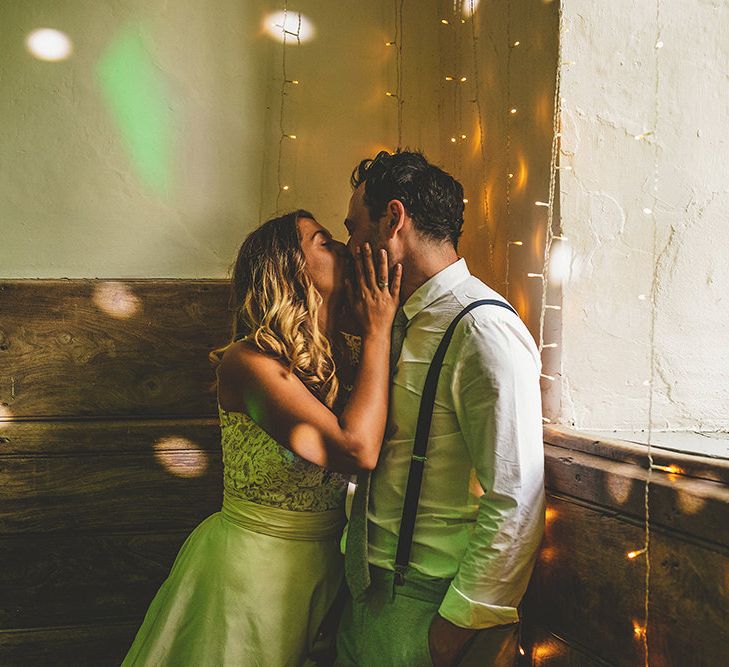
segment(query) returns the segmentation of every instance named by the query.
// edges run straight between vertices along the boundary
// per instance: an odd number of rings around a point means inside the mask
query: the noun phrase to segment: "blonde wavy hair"
[[[322,301],[306,270],[304,253],[301,248],[298,222],[300,218],[315,218],[310,212],[300,209],[264,223],[250,234],[240,247],[232,275],[229,308],[233,314],[231,340],[225,345],[212,351],[209,356],[212,363],[217,366],[226,350],[237,340],[244,339],[261,351],[281,359],[316,397],[329,407],[333,407],[339,391],[335,362],[330,342],[320,329],[318,316]]]

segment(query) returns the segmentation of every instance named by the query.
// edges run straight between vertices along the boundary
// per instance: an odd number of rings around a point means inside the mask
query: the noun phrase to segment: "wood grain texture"
[[[137,280],[115,281],[89,280],[17,280],[0,282],[0,401],[6,414],[14,418],[165,415],[188,416],[215,415],[215,398],[209,387],[215,376],[206,355],[229,338],[228,281],[174,280]]]
[[[567,500],[550,497],[545,540],[525,604],[530,622],[561,636],[570,636],[579,645],[590,647],[592,653],[619,667],[642,664],[642,644],[639,634],[643,619],[645,558],[628,559],[625,554],[643,546],[644,530],[621,520],[620,516],[584,507]],[[651,595],[648,637],[652,664],[666,666],[719,667],[725,657],[725,647],[729,639],[729,562],[723,554],[666,535],[656,530],[651,536]],[[557,661],[543,664],[570,664]]]
[[[126,654],[138,628],[138,623],[101,623],[89,625],[70,625],[52,628],[40,628],[32,630],[0,631],[0,664],[4,667],[118,667]]]
[[[644,515],[644,490],[647,471],[638,465],[611,460],[545,444],[545,477],[548,490],[578,498],[641,520]],[[725,550],[729,548],[729,523],[726,519],[729,502],[729,487],[717,482],[680,476],[653,470],[649,493],[652,523],[713,543]]]
[[[199,419],[80,421],[68,422],[42,421],[6,422],[0,426],[0,460],[9,456],[43,457],[52,456],[120,454],[123,453],[147,454],[161,448],[168,449],[199,449],[214,454],[220,451],[220,431],[218,419],[203,418]]]
[[[577,647],[574,641],[555,635],[539,625],[523,633],[523,638],[522,642],[525,650],[525,657],[519,662],[519,667],[612,667],[614,663],[600,658],[592,654],[587,647]]]
[[[28,539],[0,538],[0,623],[1,629],[17,629],[63,625],[71,621],[79,624],[121,619],[141,623],[149,603],[169,572],[177,552],[190,532],[146,534],[75,535],[45,536]]]
[[[222,500],[222,467],[220,454],[197,449],[172,449],[142,454],[123,454],[35,457],[12,456],[0,458],[0,530],[2,534],[70,532],[131,532],[169,530],[188,528],[219,508]]]
[[[592,435],[587,435],[573,429],[559,426],[546,426],[544,430],[544,443],[616,461],[631,463],[647,469],[648,465],[647,445],[607,438],[597,438]],[[693,477],[718,482],[729,485],[729,460],[720,458],[675,452],[653,447],[651,451],[655,466],[677,466],[680,470],[678,474],[682,477]]]

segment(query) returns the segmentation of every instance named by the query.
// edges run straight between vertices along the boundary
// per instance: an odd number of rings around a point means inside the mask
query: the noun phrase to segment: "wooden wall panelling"
[[[605,438],[600,439],[564,427],[550,426],[544,428],[544,443],[566,449],[581,452],[602,458],[629,463],[646,468],[648,464],[647,445]],[[715,457],[677,452],[654,446],[652,452],[654,466],[678,466],[682,477],[693,477],[718,482],[729,485],[729,460]]]
[[[221,458],[219,454],[196,449],[165,451],[157,455],[151,450],[145,453],[121,453],[98,455],[30,457],[18,456],[0,457],[0,533],[7,535],[21,533],[45,533],[71,531],[128,532],[170,530],[188,527],[220,507],[222,483]]]
[[[72,625],[50,628],[40,628],[32,630],[0,631],[0,663],[5,667],[118,667],[126,654],[139,624],[126,622],[100,623],[92,625]]]
[[[574,640],[569,640],[554,634],[540,626],[536,625],[524,630],[522,637],[522,646],[526,647],[524,656],[519,663],[519,667],[612,667],[613,663],[604,660],[592,654],[587,647],[578,646]]]
[[[0,422],[0,458],[15,455],[30,457],[34,456],[83,455],[95,456],[117,453],[147,454],[182,449],[197,449],[214,454],[220,452],[220,432],[218,418],[201,418],[197,419],[160,419],[57,422],[53,421],[30,421]]]
[[[215,398],[209,387],[215,376],[207,359],[208,351],[228,340],[230,319],[227,307],[229,291],[228,281],[140,280],[110,281],[88,280],[13,280],[0,282],[0,402],[8,413],[17,418],[91,417],[167,415],[182,416],[216,415]]]
[[[627,552],[642,549],[644,538],[643,527],[625,521],[619,513],[578,505],[573,499],[550,497],[547,527],[544,543],[530,588],[527,602],[529,622],[575,640],[576,644],[590,647],[594,654],[619,667],[642,664],[641,626],[643,617],[645,558],[627,559]],[[729,637],[726,621],[729,616],[729,561],[726,553],[709,549],[702,545],[679,540],[655,527],[651,534],[652,563],[649,633],[651,664],[666,666],[718,667]]]
[[[72,622],[76,624],[107,622],[122,619],[140,624],[149,603],[168,573],[180,547],[191,531],[192,527],[183,531],[153,534],[73,534],[54,536],[27,536],[0,539],[0,628],[13,629],[61,626]],[[4,664],[2,654],[0,649],[0,664]]]
[[[549,445],[545,445],[546,486],[550,491],[569,495],[641,519],[644,514],[644,489],[647,472],[643,467]],[[721,483],[653,470],[651,477],[650,496],[652,522],[729,548],[729,523],[726,518],[729,501],[729,487]]]
[[[0,563],[0,665],[119,665],[154,594],[168,573],[181,544],[200,521],[220,508],[222,491],[220,437],[208,351],[226,341],[229,334],[228,281],[41,281],[0,281]]]

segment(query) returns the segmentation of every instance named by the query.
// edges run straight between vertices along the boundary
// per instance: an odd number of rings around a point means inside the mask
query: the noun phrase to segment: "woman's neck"
[[[319,309],[318,318],[319,327],[322,332],[329,340],[332,345],[339,331],[341,304],[339,299],[328,297],[323,299],[322,303]]]

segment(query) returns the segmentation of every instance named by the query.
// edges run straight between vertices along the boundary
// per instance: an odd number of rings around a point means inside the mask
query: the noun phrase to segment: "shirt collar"
[[[465,259],[461,258],[430,278],[414,291],[403,306],[403,310],[409,322],[416,315],[454,287],[469,278],[470,274]]]

